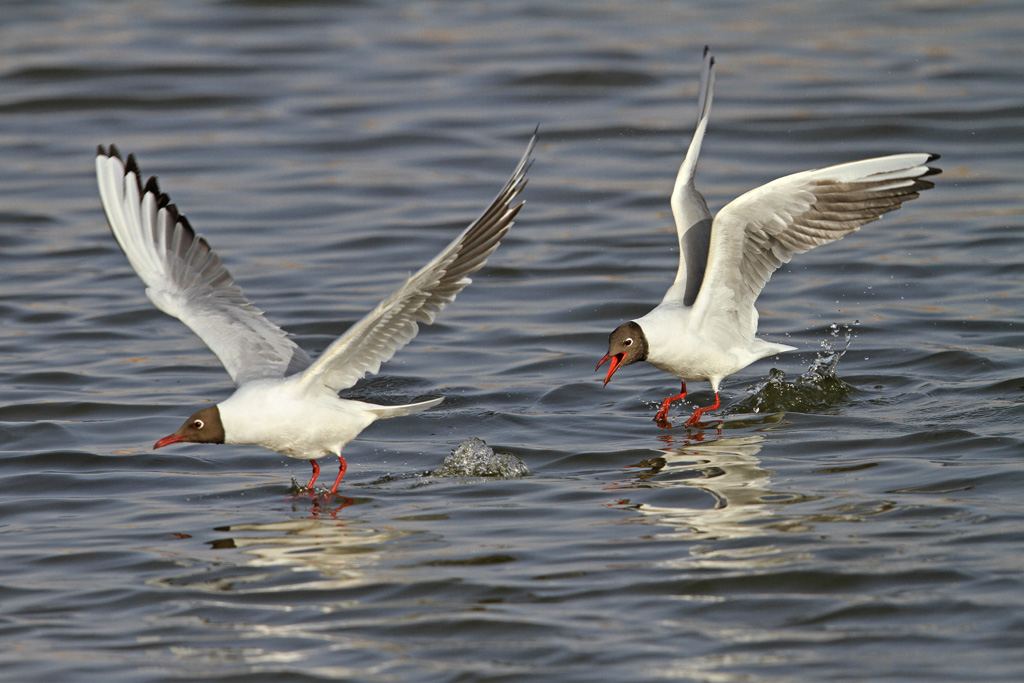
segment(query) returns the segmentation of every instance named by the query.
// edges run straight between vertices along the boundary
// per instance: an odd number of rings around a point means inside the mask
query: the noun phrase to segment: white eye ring
[[[204,428],[205,424],[202,419],[197,419],[193,421],[192,426],[195,430],[200,430]]]
[[[633,338],[628,338],[623,341],[623,346],[631,346],[633,342]]]

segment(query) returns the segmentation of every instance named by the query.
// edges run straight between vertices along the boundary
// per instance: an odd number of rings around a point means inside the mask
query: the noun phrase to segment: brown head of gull
[[[511,226],[523,203],[514,203],[527,184],[526,176],[536,139],[536,130],[508,181],[483,213],[426,265],[338,338],[314,361],[247,299],[217,255],[159,188],[154,177],[144,184],[133,155],[124,160],[115,147],[99,148],[96,159],[97,182],[109,226],[121,248],[146,287],[147,296],[157,308],[178,319],[195,332],[219,359],[238,388],[224,401],[196,412],[174,433],[157,441],[154,449],[177,443],[216,443],[256,445],[311,462],[313,472],[307,487],[311,490],[319,474],[317,459],[334,453],[339,459],[339,471],[330,492],[335,492],[347,468],[341,449],[375,420],[417,413],[440,403],[441,397],[409,404],[388,406],[341,398],[338,392],[354,385],[364,375],[374,373],[417,333],[420,322],[427,324],[471,281],[468,276],[483,266]]]
[[[664,399],[654,419],[665,428],[670,404],[686,396],[686,381],[709,381],[716,397],[712,405],[697,408],[685,424],[696,425],[704,413],[720,407],[719,388],[723,379],[762,358],[795,348],[787,345],[765,341],[756,337],[758,317],[754,302],[773,273],[792,256],[839,239],[913,199],[934,184],[924,178],[941,172],[930,165],[939,155],[924,153],[899,154],[845,163],[786,176],[743,194],[712,216],[694,181],[701,144],[707,127],[714,86],[714,59],[705,47],[701,78],[696,130],[676,180],[670,201],[678,235],[680,261],[675,280],[660,303],[646,315],[621,325],[610,334],[608,351],[596,367],[610,363],[604,382],[605,386],[619,368],[643,360],[681,380],[681,392]]]

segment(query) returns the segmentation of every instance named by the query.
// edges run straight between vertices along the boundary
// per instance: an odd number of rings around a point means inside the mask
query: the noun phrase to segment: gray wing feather
[[[679,169],[671,198],[671,205],[678,236],[680,261],[675,281],[665,297],[666,301],[679,302],[687,306],[692,305],[698,295],[707,262],[712,222],[712,217],[702,194],[696,189],[694,180],[703,138],[707,128],[713,96],[715,60],[705,45],[701,75],[696,128],[685,158]]]
[[[417,333],[419,323],[432,324],[436,315],[471,281],[468,275],[482,267],[508,230],[523,204],[511,205],[527,184],[526,174],[530,164],[529,158],[536,143],[536,130],[526,150],[508,181],[484,213],[429,263],[405,282],[401,287],[331,344],[317,360],[303,374],[299,381],[309,387],[325,386],[335,391],[350,387],[365,375],[374,373]]]

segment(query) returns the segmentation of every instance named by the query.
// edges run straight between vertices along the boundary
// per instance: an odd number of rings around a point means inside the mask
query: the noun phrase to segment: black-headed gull
[[[941,172],[927,165],[939,156],[925,153],[900,154],[845,163],[785,176],[744,194],[726,205],[713,219],[703,196],[694,186],[694,176],[711,106],[714,82],[714,59],[705,47],[701,78],[696,131],[676,179],[671,204],[678,234],[680,261],[675,281],[659,304],[645,316],[618,326],[609,337],[609,349],[596,368],[609,361],[605,386],[619,368],[643,360],[682,380],[681,393],[665,398],[654,419],[661,426],[668,426],[666,418],[671,403],[686,397],[686,381],[709,381],[716,396],[713,405],[696,408],[686,424],[695,425],[703,413],[720,407],[719,386],[723,379],[762,358],[795,348],[787,345],[763,341],[755,336],[759,316],[753,304],[774,271],[794,255],[839,239],[934,186],[922,178]]]
[[[354,385],[363,375],[374,373],[418,332],[418,323],[429,323],[470,281],[468,275],[482,267],[512,224],[523,203],[512,205],[526,185],[529,159],[536,142],[536,131],[510,178],[483,214],[431,261],[334,342],[314,361],[245,297],[215,252],[160,190],[154,176],[143,186],[140,171],[132,154],[124,162],[115,147],[98,149],[96,168],[99,191],[110,228],[129,261],[146,286],[147,296],[158,309],[179,319],[194,331],[217,356],[238,388],[228,399],[194,413],[175,433],[157,441],[154,449],[178,442],[245,444],[262,446],[293,458],[311,460],[313,474],[306,488],[312,489],[320,470],[317,459],[333,453],[339,457],[339,473],[330,492],[335,492],[347,468],[341,448],[375,420],[417,413],[440,403],[442,398],[404,405],[387,406],[340,398],[338,392]]]

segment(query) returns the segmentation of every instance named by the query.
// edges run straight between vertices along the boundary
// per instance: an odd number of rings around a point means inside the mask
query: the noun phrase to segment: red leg
[[[685,382],[684,380],[681,384],[681,391],[679,394],[665,398],[661,405],[660,409],[655,416],[654,421],[661,422],[666,420],[669,408],[672,402],[684,399],[687,394]]]
[[[318,464],[314,459],[309,462],[311,462],[313,473],[311,478],[309,482],[305,488],[309,490],[313,490],[312,489],[321,469]]]
[[[339,453],[339,473],[333,486],[330,491],[330,493],[335,494],[338,487],[347,470],[347,466],[346,462],[343,457]]]
[[[715,400],[713,404],[709,406],[696,408],[691,417],[684,423],[689,426],[692,426],[697,424],[700,418],[705,412],[717,409],[720,407],[720,401],[718,392],[716,390],[715,395]]]

